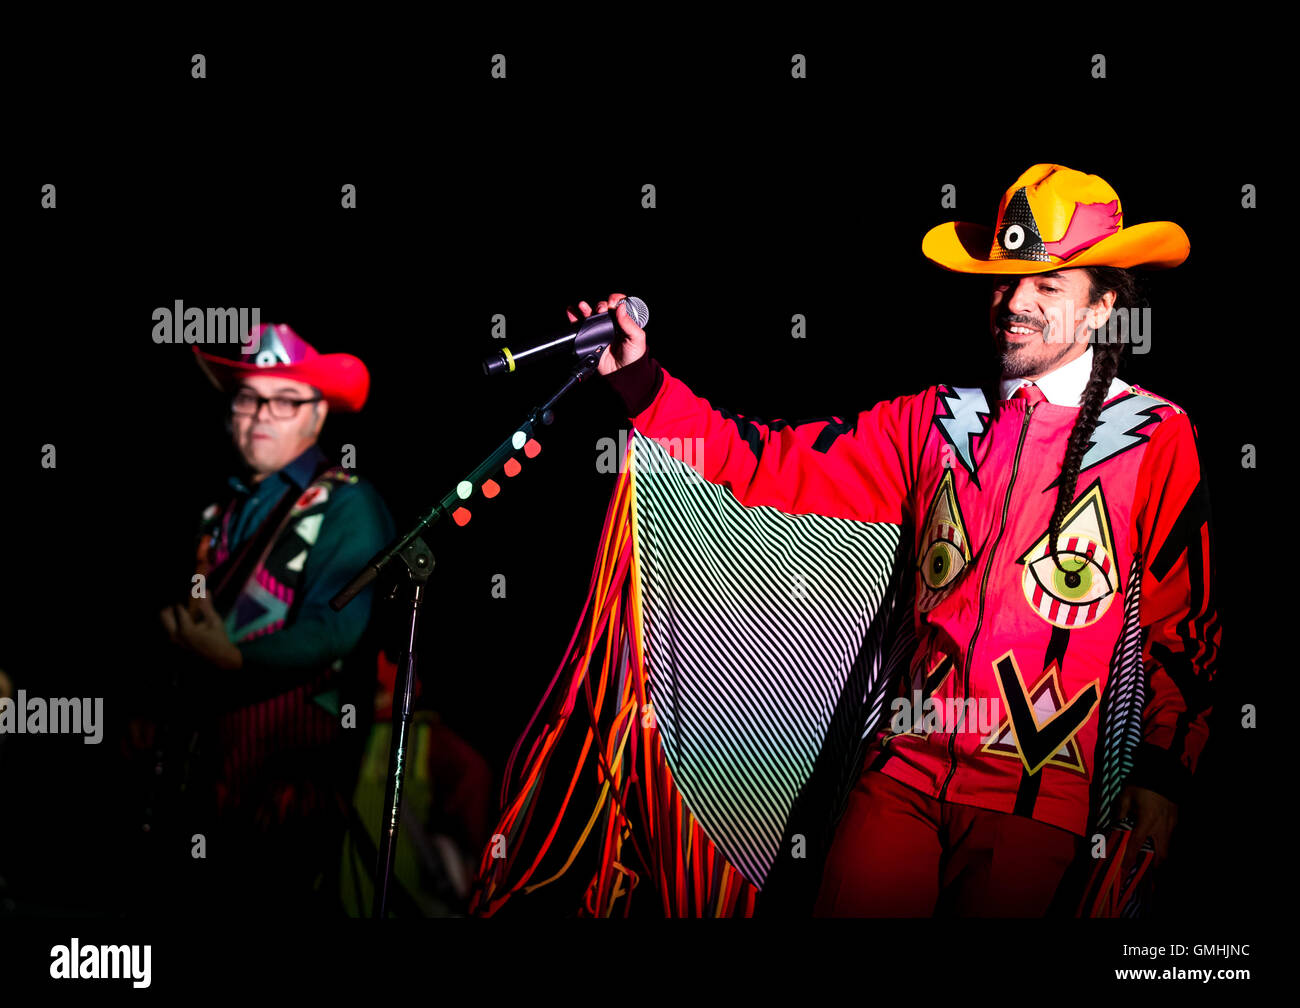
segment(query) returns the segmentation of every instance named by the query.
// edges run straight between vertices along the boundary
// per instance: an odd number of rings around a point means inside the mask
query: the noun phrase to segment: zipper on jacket
[[[980,588],[977,622],[972,634],[963,668],[962,696],[963,704],[969,693],[970,670],[973,661],[974,645],[982,624],[987,583],[992,570],[996,552],[1004,533],[1011,495],[1018,470],[1018,463],[1028,426],[1035,404],[1030,404],[1026,411],[1013,461],[1013,467],[1003,504],[998,534],[992,546]],[[956,732],[951,732],[949,742],[950,768],[941,788],[938,800],[943,801],[946,797],[947,789],[956,769],[955,745]]]

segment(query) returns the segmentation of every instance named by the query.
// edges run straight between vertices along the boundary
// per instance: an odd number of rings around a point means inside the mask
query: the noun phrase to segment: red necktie
[[[1046,400],[1046,397],[1039,387],[1033,383],[1029,383],[1016,390],[1012,397],[1014,399],[1021,399],[1026,400],[1031,407]]]

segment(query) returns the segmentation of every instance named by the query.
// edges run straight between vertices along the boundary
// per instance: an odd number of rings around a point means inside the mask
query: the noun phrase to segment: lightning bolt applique
[[[1119,231],[1122,219],[1117,199],[1107,203],[1077,204],[1064,234],[1058,241],[1045,241],[1043,245],[1047,252],[1066,260],[1104,238]]]
[[[980,388],[953,388],[949,386],[939,386],[939,402],[947,410],[948,416],[935,415],[934,422],[947,443],[951,446],[969,474],[976,489],[980,488],[973,456],[973,442],[987,430],[991,412],[984,393]]]
[[[1130,394],[1119,397],[1103,407],[1089,445],[1080,465],[1080,473],[1150,440],[1148,435],[1136,432],[1161,418],[1154,412],[1158,408],[1172,405],[1151,396],[1140,394]],[[1048,486],[1049,490],[1059,482],[1059,477]]]

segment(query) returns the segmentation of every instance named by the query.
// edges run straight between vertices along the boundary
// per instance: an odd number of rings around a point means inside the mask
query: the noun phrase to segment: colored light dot
[[[528,458],[534,458],[540,453],[541,447],[539,443],[536,439],[529,439],[524,446],[524,451]]]
[[[504,471],[506,476],[512,477],[518,474],[521,470],[521,465],[516,458],[511,457],[504,463]]]
[[[523,431],[516,431],[512,437],[512,447],[517,450],[524,446],[527,437]]]
[[[454,521],[460,526],[466,525],[470,519],[471,515],[467,508],[459,507],[454,511],[452,516]]]
[[[493,480],[490,479],[485,481],[482,487],[484,496],[488,498],[494,498],[500,491],[500,486]]]
[[[473,488],[472,483],[468,481],[461,481],[456,488],[457,496],[462,500],[467,499],[471,496]]]

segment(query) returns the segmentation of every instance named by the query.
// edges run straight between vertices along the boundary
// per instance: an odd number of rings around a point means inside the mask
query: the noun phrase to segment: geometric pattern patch
[[[1043,678],[1031,692],[1030,703],[1037,725],[1046,725],[1066,707],[1059,680],[1059,668],[1054,660]],[[1018,760],[1022,758],[1020,750],[1017,746],[1010,716],[1006,716],[998,728],[993,741],[984,744],[981,751]],[[1070,735],[1047,760],[1045,765],[1052,765],[1084,775],[1085,771],[1081,751],[1076,738]]]
[[[1059,685],[1059,668],[1055,660],[1049,666],[1044,680],[1034,689],[1032,698],[1019,671],[1013,652],[1009,651],[994,662],[995,677],[1003,703],[1006,707],[1014,751],[1028,774],[1035,775],[1045,764],[1060,762],[1072,769],[1072,756],[1078,757],[1078,749],[1067,747],[1091,716],[1100,699],[1097,679],[1081,688],[1068,702],[1063,702],[1064,692]],[[1041,712],[1036,703],[1045,697],[1041,689],[1044,682],[1050,683]],[[989,750],[998,755],[1006,755],[996,750]]]
[[[324,513],[319,513],[302,518],[296,523],[295,530],[300,537],[309,545],[315,543],[324,517]]]
[[[916,714],[949,677],[956,667],[956,663],[950,655],[939,654],[934,656],[929,671],[925,671],[924,659],[919,652],[917,657],[922,659],[922,663],[917,665],[912,677],[913,719],[913,726],[921,726],[921,720]],[[891,729],[882,738],[882,743],[887,743],[896,737],[907,735],[922,735],[922,731],[915,730],[903,731],[895,731]]]
[[[306,488],[293,507],[293,513],[298,513],[323,503],[327,501],[329,496],[328,486],[321,481]]]
[[[249,582],[241,593],[226,620],[227,632],[233,641],[237,643],[263,636],[282,626],[291,604],[286,590],[262,571]]]

